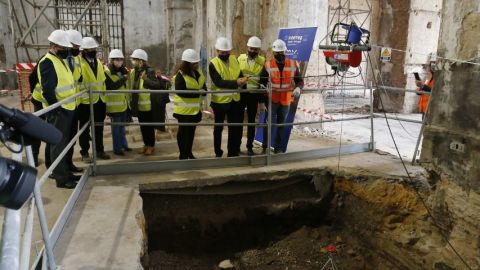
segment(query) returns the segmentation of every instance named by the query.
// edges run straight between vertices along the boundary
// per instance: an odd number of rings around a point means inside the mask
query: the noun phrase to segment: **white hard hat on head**
[[[260,38],[256,37],[257,36],[253,36],[251,37],[250,37],[247,43],[248,48],[249,47],[256,48],[261,48],[261,42]]]
[[[49,41],[57,45],[70,48],[72,46],[68,37],[68,35],[66,31],[62,30],[55,30],[49,35],[48,40]]]
[[[108,58],[110,59],[121,58],[122,58],[123,60],[124,56],[121,50],[118,49],[114,49],[110,51]]]
[[[98,44],[95,40],[94,38],[90,37],[84,37],[82,40],[82,46],[81,44],[82,49],[91,49],[98,48]]]
[[[198,53],[195,50],[191,49],[186,49],[182,54],[181,60],[184,61],[192,63],[196,63],[200,61],[200,57]]]
[[[73,45],[76,45],[81,46],[82,44],[82,36],[80,32],[76,30],[72,29],[66,31],[68,35],[68,37],[70,41]]]
[[[140,59],[146,61],[148,61],[148,56],[146,52],[144,50],[140,49],[135,49],[130,57],[133,58]]]
[[[272,45],[272,50],[275,52],[285,52],[287,49],[286,44],[283,40],[279,39],[278,39],[274,41]]]
[[[215,49],[216,49],[220,51],[230,51],[232,50],[232,46],[230,40],[224,37],[219,37],[216,41],[215,45]]]

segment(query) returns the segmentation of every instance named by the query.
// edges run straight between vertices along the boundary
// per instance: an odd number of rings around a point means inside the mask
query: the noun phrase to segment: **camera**
[[[12,152],[20,154],[25,144],[29,144],[33,140],[41,140],[51,144],[56,144],[61,140],[62,136],[61,132],[53,126],[47,123],[40,118],[30,113],[26,113],[16,109],[10,109],[0,104],[0,141]],[[0,157],[0,205],[10,209],[20,209],[28,199],[32,193],[36,183],[37,169],[10,159]],[[22,146],[19,151],[13,150],[8,144],[9,140]]]

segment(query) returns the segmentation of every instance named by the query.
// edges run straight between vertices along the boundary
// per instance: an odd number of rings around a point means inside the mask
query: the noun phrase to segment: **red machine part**
[[[325,57],[330,58],[336,61],[337,62],[346,64],[352,67],[358,67],[360,64],[362,60],[362,52],[360,51],[330,51],[324,50],[323,52],[325,56]]]

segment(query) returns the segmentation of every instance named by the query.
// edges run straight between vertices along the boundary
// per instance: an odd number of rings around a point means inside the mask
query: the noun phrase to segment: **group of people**
[[[32,102],[36,111],[66,99],[61,106],[46,114],[44,119],[61,131],[63,135],[62,141],[55,145],[46,145],[45,164],[48,168],[79,130],[86,125],[86,129],[79,137],[80,151],[83,161],[91,162],[89,142],[93,140],[98,159],[110,159],[109,155],[105,153],[103,142],[103,125],[94,125],[94,138],[90,138],[89,126],[91,105],[93,108],[93,122],[103,122],[108,114],[112,123],[113,154],[120,155],[133,150],[129,147],[125,134],[125,126],[120,123],[129,122],[132,116],[138,118],[144,145],[140,153],[151,156],[155,150],[155,128],[151,123],[165,117],[165,103],[169,101],[168,94],[160,91],[153,93],[140,91],[137,93],[115,92],[115,90],[165,90],[170,88],[170,81],[161,78],[148,63],[148,55],[143,49],[135,49],[131,55],[131,70],[126,69],[125,58],[121,50],[113,49],[109,54],[106,67],[97,56],[98,43],[91,37],[84,37],[76,30],[55,30],[49,35],[50,49],[38,62],[30,77],[30,84],[32,91]],[[285,56],[286,44],[281,40],[277,40],[272,44],[273,57],[268,60],[259,54],[262,46],[259,37],[251,37],[247,42],[248,52],[237,57],[231,54],[232,46],[230,39],[222,37],[217,39],[215,46],[217,56],[212,58],[208,67],[212,90],[210,106],[213,110],[216,124],[213,129],[214,151],[216,157],[222,157],[224,153],[221,145],[224,120],[235,125],[228,125],[227,157],[239,156],[243,131],[244,114],[246,109],[249,124],[255,122],[258,108],[265,111],[268,94],[257,90],[271,85],[271,106],[272,123],[284,123],[292,97],[299,97],[303,83],[298,64]],[[192,150],[196,128],[195,124],[201,121],[202,116],[201,107],[203,92],[206,88],[206,78],[199,65],[200,59],[199,53],[192,49],[188,49],[183,52],[180,63],[173,78],[173,83],[177,92],[173,95],[174,111],[173,115],[179,122],[177,141],[179,149],[179,159],[195,159]],[[74,188],[80,176],[74,174],[83,171],[72,163],[73,146],[51,174],[59,188]],[[249,125],[247,135],[247,155],[254,155],[253,144],[255,133],[255,126]],[[280,153],[283,127],[279,125],[273,142],[275,153]],[[32,143],[35,162],[38,164],[40,141]],[[264,151],[270,143],[264,140],[263,147]],[[77,94],[85,90],[95,91],[91,96],[88,91],[81,94]],[[265,128],[264,135],[270,132]]]

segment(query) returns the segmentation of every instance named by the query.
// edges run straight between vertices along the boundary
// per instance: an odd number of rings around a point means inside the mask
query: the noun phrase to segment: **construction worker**
[[[285,52],[287,48],[285,43],[283,40],[277,39],[272,44],[273,57],[265,63],[265,67],[261,75],[260,84],[266,86],[269,81],[272,87],[271,108],[272,124],[284,124],[292,98],[292,94],[297,98],[300,96],[303,85],[303,80],[300,73],[298,64],[293,60],[286,57]],[[282,153],[281,144],[284,128],[283,126],[278,126],[276,131],[275,138],[273,138],[274,146],[274,153]],[[269,131],[265,127],[264,132],[263,149],[272,144],[266,140]]]
[[[80,62],[81,58],[80,53],[80,48],[83,38],[80,32],[76,30],[71,29],[66,31],[72,46],[69,50],[69,54],[65,61],[67,65],[70,69],[73,75],[76,86],[76,90],[77,94],[80,90],[79,87],[79,83],[82,77],[81,66]],[[75,173],[81,172],[84,170],[75,166],[73,162],[74,144],[69,150],[66,155],[67,162],[69,165],[69,170]],[[75,109],[72,122],[70,134],[70,142],[77,133],[79,129],[78,113]],[[79,105],[80,98],[76,98],[76,105]]]
[[[164,85],[156,78],[155,70],[148,65],[148,55],[143,49],[135,49],[131,55],[132,67],[129,77],[129,88],[135,90],[151,89],[156,90],[164,89]],[[131,95],[130,106],[133,116],[137,116],[140,123],[151,122],[153,118],[151,98],[150,93],[135,93]],[[155,131],[153,126],[140,126],[141,131],[144,144],[144,146],[141,153],[147,156],[154,154],[155,150]]]
[[[261,48],[261,41],[258,37],[254,36],[247,41],[248,53],[239,55],[238,60],[241,71],[244,75],[248,77],[247,85],[247,89],[259,89],[260,87],[259,82],[261,73],[265,63],[265,58],[259,55]],[[248,123],[255,123],[259,101],[264,101],[264,94],[259,92],[250,91],[241,93],[240,110],[240,114],[241,118],[239,122],[243,122],[243,113],[247,108]],[[248,126],[247,131],[247,154],[250,156],[254,155],[253,148],[253,143],[255,135],[255,126]],[[243,135],[243,127],[241,127],[242,131],[241,132]],[[264,106],[264,102],[260,104]]]
[[[237,58],[229,53],[232,49],[231,41],[224,37],[219,37],[216,42],[215,47],[217,51],[217,56],[212,59],[209,65],[209,72],[212,82],[212,90],[230,90],[245,86],[247,81],[247,77],[243,77]],[[211,104],[210,105],[214,112],[215,123],[224,123],[226,117],[229,123],[239,123],[241,118],[240,115],[240,93],[236,93],[224,93],[212,94]],[[228,141],[227,146],[228,150],[227,157],[239,156],[239,150],[241,139],[241,127],[228,126]],[[214,149],[216,157],[222,157],[223,153],[221,146],[223,126],[215,126],[213,134],[214,138]]]
[[[82,56],[80,60],[82,72],[82,80],[80,84],[80,90],[106,91],[105,81],[106,79],[103,64],[100,59],[96,58],[98,43],[91,37],[84,37],[82,41]],[[92,100],[94,112],[94,121],[102,123],[104,122],[106,115],[106,98],[104,94],[94,93],[92,95]],[[81,96],[79,105],[78,106],[78,115],[80,126],[82,126],[90,120],[90,98],[88,93]],[[97,158],[105,160],[111,157],[104,152],[103,135],[104,125],[99,126],[95,125],[94,131],[95,139],[95,146]],[[92,162],[89,153],[90,145],[89,141],[90,135],[89,125],[80,137],[80,141],[82,160],[86,162]]]
[[[434,85],[434,81],[433,78],[434,72],[432,68],[428,68],[426,75],[426,80],[424,84],[421,80],[416,80],[416,84],[418,88],[418,90],[422,91],[431,92]],[[419,110],[422,115],[422,119],[424,118],[428,105],[430,96],[428,95],[423,94],[419,94],[419,100],[418,102]]]
[[[49,106],[60,101],[68,98],[76,93],[74,77],[64,60],[68,57],[68,48],[72,47],[70,41],[66,32],[62,30],[55,30],[49,35],[48,39],[50,42],[50,50],[38,63],[37,75],[44,103],[44,107]],[[47,121],[61,131],[63,135],[61,140],[58,144],[52,145],[49,148],[51,159],[55,161],[67,145],[70,137],[71,125],[76,104],[74,99],[47,114]],[[76,182],[81,178],[72,174],[69,170],[66,158],[64,157],[55,168],[52,175],[56,182],[57,187],[70,189],[75,188]]]
[[[174,78],[175,89],[179,91],[186,90],[206,90],[205,77],[199,66],[200,56],[194,49],[187,49],[182,54],[182,62],[179,67]],[[200,94],[188,94],[176,93],[174,97],[174,112],[173,116],[177,119],[179,123],[197,123],[201,121],[202,115],[200,109],[202,100]],[[185,126],[179,125],[177,135],[177,142],[180,154],[178,159],[195,159],[192,150],[196,126]]]
[[[127,113],[128,95],[124,93],[113,93],[118,89],[126,89],[126,85],[128,78],[128,71],[124,64],[124,54],[118,49],[113,49],[109,54],[109,62],[108,66],[105,70],[106,78],[106,87],[107,91],[106,96],[106,110],[107,114],[111,119],[112,123],[123,123],[127,122]],[[124,156],[126,151],[131,151],[126,140],[126,135],[125,126],[121,125],[112,125],[111,129],[112,131],[113,152],[115,155]]]

